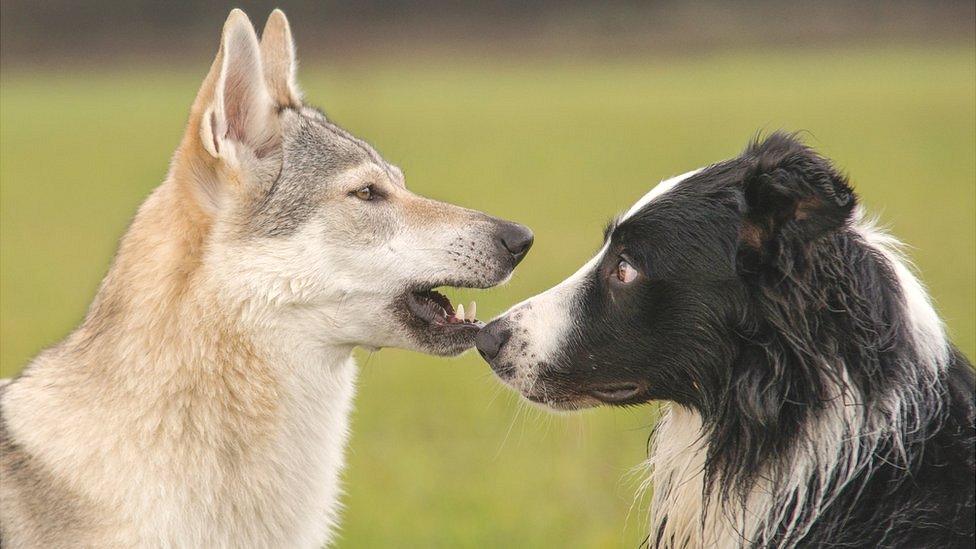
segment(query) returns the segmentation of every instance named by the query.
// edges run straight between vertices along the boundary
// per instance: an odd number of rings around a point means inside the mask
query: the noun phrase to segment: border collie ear
[[[740,270],[756,272],[764,265],[786,258],[793,260],[808,249],[810,243],[820,237],[845,225],[855,209],[856,199],[845,177],[836,171],[828,160],[806,146],[793,135],[776,132],[761,142],[757,141],[750,145],[742,157],[752,163],[743,180],[744,204],[743,218],[739,236],[738,262]]]

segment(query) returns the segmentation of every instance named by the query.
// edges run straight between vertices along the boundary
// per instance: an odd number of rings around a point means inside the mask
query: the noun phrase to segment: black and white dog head
[[[767,285],[800,272],[804,263],[810,261],[810,243],[849,224],[856,203],[845,179],[824,159],[791,136],[778,133],[749,146],[740,157],[664,181],[606,229],[604,248],[575,274],[557,286],[518,305],[487,326],[478,336],[478,348],[499,377],[530,400],[557,409],[575,409],[602,404],[629,405],[662,398],[702,411],[719,400],[717,393],[725,390],[743,333],[753,333],[763,311],[754,295]]]

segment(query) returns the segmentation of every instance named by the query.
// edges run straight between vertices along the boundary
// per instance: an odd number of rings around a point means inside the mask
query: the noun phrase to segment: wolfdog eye
[[[368,185],[353,192],[354,195],[361,200],[365,201],[369,201],[374,198],[373,185]]]
[[[634,281],[637,277],[638,272],[626,259],[621,258],[617,265],[614,275],[620,283],[628,284]]]

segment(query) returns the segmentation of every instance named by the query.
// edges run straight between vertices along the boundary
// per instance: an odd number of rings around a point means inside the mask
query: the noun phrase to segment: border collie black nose
[[[483,358],[490,363],[498,356],[500,350],[511,337],[511,331],[503,325],[505,322],[495,321],[490,323],[477,334],[476,341],[476,347]]]

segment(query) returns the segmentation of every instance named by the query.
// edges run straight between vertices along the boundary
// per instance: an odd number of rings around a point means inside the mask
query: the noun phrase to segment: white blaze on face
[[[508,354],[514,349],[522,349],[522,343],[526,344],[525,350],[518,356],[508,355],[503,360],[511,362],[516,366],[517,374],[513,382],[518,390],[529,390],[535,379],[535,367],[537,363],[549,361],[558,351],[574,328],[579,315],[576,310],[578,302],[577,298],[582,292],[583,285],[588,276],[596,269],[607,249],[606,245],[574,274],[556,286],[513,307],[503,315],[512,323],[513,332],[510,343],[506,347]]]
[[[511,340],[502,351],[504,356],[498,358],[503,362],[512,364],[516,370],[516,375],[510,382],[517,390],[528,391],[538,376],[537,368],[540,363],[550,363],[582,321],[579,297],[583,291],[584,283],[601,262],[609,247],[608,241],[598,253],[571,276],[553,288],[513,306],[502,317],[507,318],[512,330]],[[630,208],[621,219],[625,220],[635,214],[651,202],[674,188],[677,184],[700,171],[699,169],[662,181]]]
[[[621,221],[625,220],[633,216],[651,202],[657,198],[673,189],[676,185],[688,178],[702,171],[705,168],[700,168],[668,179],[661,182],[646,194],[631,207],[621,219]]]

